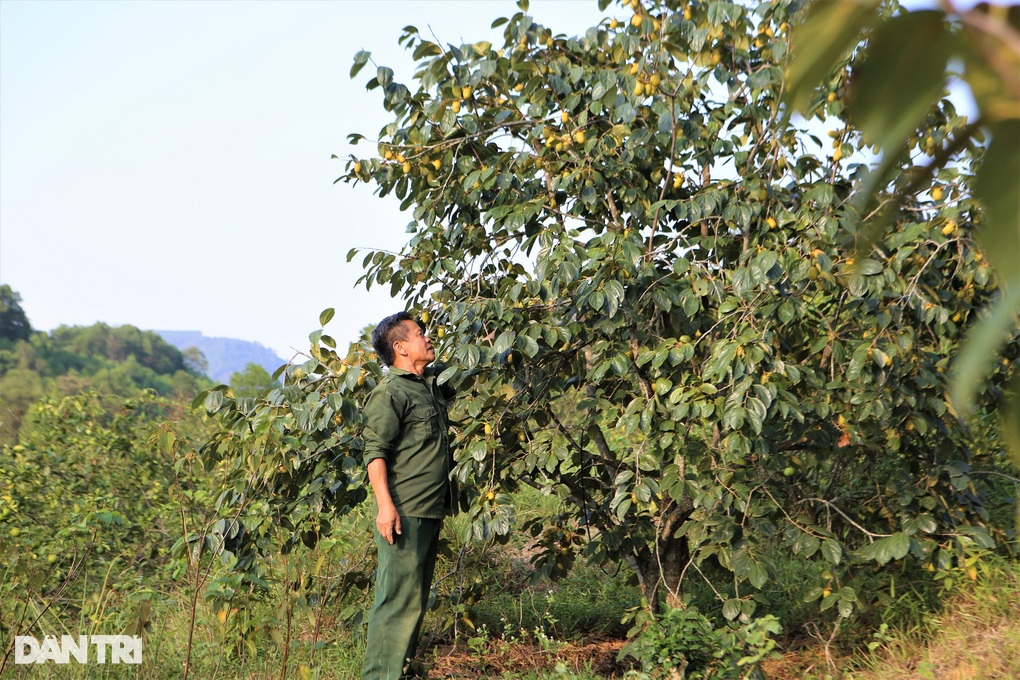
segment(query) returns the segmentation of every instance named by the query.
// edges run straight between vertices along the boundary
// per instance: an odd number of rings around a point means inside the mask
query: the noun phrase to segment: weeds
[[[948,571],[942,582],[953,582],[953,591],[939,609],[931,614],[926,627],[894,632],[889,626],[880,626],[868,647],[870,654],[857,659],[849,676],[858,680],[891,680],[906,677],[931,678],[965,678],[977,680],[994,680],[1020,677],[1020,563],[1005,558],[985,555],[979,561],[963,564]],[[970,571],[978,563],[979,569]]]

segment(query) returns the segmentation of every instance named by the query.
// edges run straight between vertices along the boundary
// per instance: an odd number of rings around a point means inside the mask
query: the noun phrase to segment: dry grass
[[[484,678],[498,678],[506,674],[534,673],[536,677],[555,677],[554,668],[558,665],[573,673],[587,671],[605,679],[622,677],[631,664],[617,660],[624,640],[602,640],[575,644],[563,643],[554,651],[544,650],[539,646],[519,643],[510,645],[491,642],[481,653],[462,647],[441,647],[434,650],[429,677],[465,680],[474,680]]]
[[[854,680],[900,680],[906,678],[933,680],[1012,680],[1020,677],[1020,563],[996,560],[978,578],[976,582],[954,594],[947,601],[940,615],[932,619],[929,636],[903,635],[896,636],[862,663],[862,669],[848,674]]]

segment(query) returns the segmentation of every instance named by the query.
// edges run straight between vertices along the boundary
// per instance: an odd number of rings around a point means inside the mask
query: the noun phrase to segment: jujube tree
[[[562,575],[577,558],[629,563],[651,605],[678,600],[685,579],[723,571],[736,587],[722,609],[728,619],[753,615],[753,593],[770,579],[768,552],[782,546],[798,558],[828,563],[829,585],[807,588],[806,596],[847,615],[870,598],[851,585],[859,568],[901,559],[944,567],[969,546],[991,547],[976,457],[945,396],[945,370],[963,331],[996,286],[983,255],[970,238],[979,210],[967,186],[978,143],[963,143],[956,169],[939,177],[940,197],[918,192],[896,210],[895,227],[859,254],[862,216],[847,196],[868,172],[861,136],[841,115],[846,62],[812,96],[813,119],[789,119],[781,105],[794,3],[668,2],[627,4],[579,37],[558,36],[522,11],[493,25],[503,27],[503,44],[439,45],[408,27],[401,39],[417,62],[413,86],[395,83],[392,70],[380,65],[368,82],[391,116],[368,155],[349,159],[342,181],[372,184],[381,196],[395,195],[410,214],[413,236],[401,253],[368,252],[364,285],[386,285],[428,321],[450,366],[440,378],[457,384],[457,474],[472,492],[465,500],[478,538],[503,535],[513,526],[510,492],[527,483],[563,498],[563,513],[531,522],[539,573]],[[340,357],[334,339],[316,330],[308,362],[286,369],[286,385],[263,400],[236,400],[224,389],[209,394],[205,406],[233,423],[209,451],[237,457],[237,498],[253,474],[280,492],[267,500],[295,539],[362,499],[357,405],[380,371],[361,345]],[[917,135],[940,135],[967,123],[948,100],[941,100]],[[1015,336],[980,399],[992,408],[1017,349]],[[354,76],[371,60],[364,51],[355,57]]]
[[[768,577],[763,547],[780,534],[798,554],[844,566],[859,560],[941,560],[961,525],[981,540],[979,497],[965,480],[969,454],[945,399],[942,374],[968,317],[992,290],[987,265],[968,237],[976,209],[964,182],[950,182],[951,201],[917,198],[896,215],[897,228],[858,261],[853,257],[862,217],[846,199],[865,167],[859,134],[842,119],[839,98],[848,74],[839,71],[816,96],[819,123],[790,124],[779,106],[787,54],[790,4],[668,3],[630,6],[624,20],[608,19],[579,38],[556,36],[521,12],[505,22],[503,49],[485,43],[443,48],[408,28],[403,39],[419,59],[415,90],[396,83],[385,66],[373,78],[395,120],[381,130],[377,156],[352,161],[347,179],[370,181],[412,210],[415,235],[399,258],[377,253],[367,260],[366,282],[384,284],[434,313],[455,364],[446,376],[470,387],[462,406],[460,476],[502,489],[529,482],[561,495],[577,510],[536,528],[551,571],[567,567],[576,548],[596,559],[625,559],[635,568],[650,600],[660,584],[675,595],[688,567],[713,556],[740,580],[759,588]],[[926,121],[919,139],[965,124],[947,100]],[[848,610],[858,598],[850,588],[829,595]],[[829,150],[814,136],[827,127],[834,141]],[[977,148],[961,149],[963,176]],[[496,507],[477,506],[480,527]]]

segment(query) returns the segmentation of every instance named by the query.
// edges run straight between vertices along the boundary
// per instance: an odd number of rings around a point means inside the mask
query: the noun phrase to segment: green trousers
[[[391,546],[376,530],[375,535],[378,552],[374,605],[369,613],[366,652],[362,674],[363,680],[399,680],[408,676],[405,668],[415,656],[420,629],[427,607],[436,561],[442,520],[404,517],[400,518],[402,532]]]

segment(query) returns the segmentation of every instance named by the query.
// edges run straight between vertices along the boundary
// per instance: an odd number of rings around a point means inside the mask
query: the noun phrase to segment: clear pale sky
[[[411,55],[396,44],[402,28],[409,23],[449,44],[499,39],[491,21],[518,11],[512,0],[425,0],[118,2],[0,0],[0,280],[17,290],[34,329],[50,330],[58,325],[129,324],[145,329],[187,330],[260,342],[286,359],[306,347],[322,308],[338,308],[329,330],[343,344],[363,327],[404,306],[381,291],[354,288],[361,261],[345,262],[351,246],[397,250],[407,237],[403,230],[410,219],[392,199],[378,199],[367,185],[332,184],[344,168],[331,154],[372,154],[373,144],[348,147],[345,136],[356,131],[373,139],[388,119],[377,93],[363,89],[373,70],[369,66],[353,81],[347,76],[357,50],[371,50],[375,63],[390,66],[407,83],[412,69]],[[555,31],[576,34],[599,21],[597,0],[532,0],[530,14]]]

